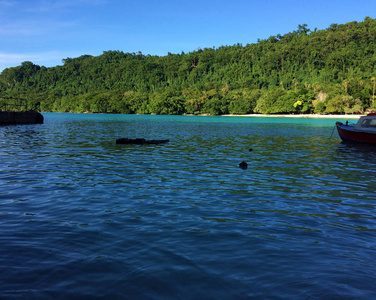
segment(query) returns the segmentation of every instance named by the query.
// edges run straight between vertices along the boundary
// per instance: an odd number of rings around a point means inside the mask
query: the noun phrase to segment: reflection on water
[[[335,120],[278,118],[202,117],[56,114],[45,114],[45,125],[6,126],[0,128],[0,239],[2,246],[0,264],[5,271],[0,276],[0,297],[41,298],[121,298],[125,296],[132,298],[373,298],[375,274],[375,174],[376,153],[375,149],[342,144],[338,136],[330,137]],[[155,139],[170,139],[169,143],[161,145],[116,145],[115,140],[121,137]],[[248,162],[248,169],[238,168],[241,161]]]

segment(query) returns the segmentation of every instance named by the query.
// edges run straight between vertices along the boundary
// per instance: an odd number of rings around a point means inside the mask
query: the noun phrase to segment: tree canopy
[[[369,108],[375,108],[376,48],[376,20],[366,16],[363,22],[352,22],[345,24],[333,24],[325,30],[310,30],[307,24],[299,25],[297,30],[283,35],[279,34],[260,41],[254,44],[225,46],[201,49],[186,53],[157,56],[145,55],[141,53],[125,53],[121,51],[106,51],[100,56],[83,55],[76,58],[66,58],[62,60],[63,65],[49,68],[39,66],[27,61],[16,67],[4,69],[0,75],[0,96],[22,97],[28,99],[28,108],[44,111],[65,112],[187,114],[310,113],[352,113],[361,112]]]

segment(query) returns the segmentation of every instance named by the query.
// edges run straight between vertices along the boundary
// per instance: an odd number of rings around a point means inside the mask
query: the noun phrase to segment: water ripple
[[[2,245],[0,264],[5,271],[0,277],[0,298],[121,298],[125,295],[130,298],[311,298],[373,298],[376,273],[375,257],[376,217],[376,152],[374,148],[344,145],[336,138],[328,139],[335,120],[208,117],[45,114],[45,125],[5,126],[0,128],[0,241]],[[115,139],[120,137],[160,139],[170,138],[170,143],[162,145],[115,145]],[[243,160],[248,162],[248,169],[239,169],[238,164]]]

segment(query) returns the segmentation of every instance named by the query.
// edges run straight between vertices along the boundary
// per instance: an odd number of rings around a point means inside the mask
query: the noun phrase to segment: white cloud
[[[18,21],[7,23],[0,26],[0,36],[15,38],[19,38],[21,36],[26,36],[28,37],[38,35],[46,35],[56,33],[61,31],[59,30],[64,30],[76,27],[79,24],[78,21],[56,21],[52,20],[38,21],[39,20],[33,21],[22,20]]]
[[[2,53],[0,51],[0,63],[14,63],[19,61],[22,60],[24,61],[33,56],[31,55],[24,54],[20,54]]]
[[[22,62],[26,61],[30,61],[38,65],[49,67],[51,67],[62,64],[62,59],[69,57],[77,57],[83,54],[81,53],[67,53],[59,51],[47,51],[49,52],[31,53],[10,53],[0,52],[0,72],[6,68],[15,67],[21,65]]]
[[[43,12],[60,10],[64,10],[72,8],[79,6],[86,5],[94,6],[104,4],[108,1],[106,0],[54,0],[56,1],[50,0],[40,0],[31,7],[30,7],[26,10],[33,12]]]
[[[84,20],[77,11],[84,8],[77,9],[74,7],[80,4],[88,4],[93,5],[90,0],[73,0],[59,1],[33,0],[22,5],[18,2],[11,0],[0,0],[0,36],[6,38],[10,38],[9,42],[23,37],[42,36],[59,36],[63,33],[67,32],[67,29],[77,28],[86,24]],[[103,0],[97,0],[98,4]]]
[[[9,1],[4,0],[2,1],[0,1],[0,6],[7,7],[9,7],[15,5],[16,3],[15,1],[7,0]]]
[[[24,22],[16,22],[10,24],[2,25],[0,28],[0,35],[5,36],[13,36],[11,37],[22,35],[22,36],[26,35],[28,36],[36,34],[38,31],[35,30],[33,24],[28,23]]]

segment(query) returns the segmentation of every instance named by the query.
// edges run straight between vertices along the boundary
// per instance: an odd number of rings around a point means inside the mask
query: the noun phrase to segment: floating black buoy
[[[252,149],[251,147],[249,150],[250,152],[254,150]]]
[[[247,169],[248,165],[245,161],[242,161],[239,165],[239,167],[243,169]]]

